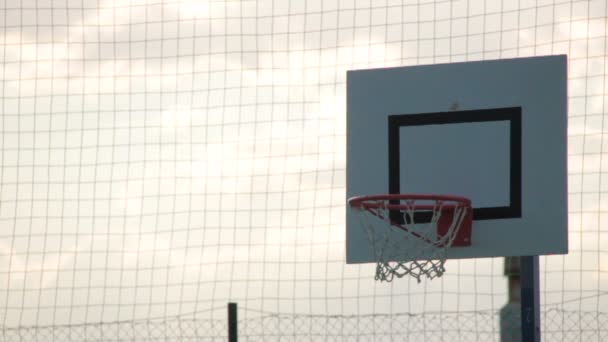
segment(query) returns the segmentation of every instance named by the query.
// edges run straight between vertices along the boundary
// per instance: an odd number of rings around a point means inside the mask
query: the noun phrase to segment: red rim
[[[405,200],[438,201],[445,202],[443,206],[445,208],[460,206],[467,207],[471,207],[471,200],[467,198],[459,196],[426,194],[384,194],[382,195],[377,195],[357,196],[349,198],[348,202],[351,207],[356,208],[370,209],[371,208],[385,208],[393,210],[401,210],[413,207],[410,205],[400,204],[387,204],[378,201],[400,201]],[[433,209],[436,205],[426,204],[416,204],[412,206],[416,209]]]

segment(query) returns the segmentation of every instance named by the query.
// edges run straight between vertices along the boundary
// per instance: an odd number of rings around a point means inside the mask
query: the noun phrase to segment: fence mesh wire
[[[393,341],[445,341],[447,336],[453,341],[485,341],[498,340],[502,332],[495,311],[461,312],[442,312],[415,314],[400,313],[389,315],[384,314],[366,315],[306,315],[254,312],[248,318],[238,320],[238,340],[249,341]],[[204,319],[178,316],[166,319],[96,323],[98,324],[41,326],[22,328],[9,328],[4,331],[4,341],[123,341],[227,341],[228,324],[225,319]],[[608,336],[608,314],[595,312],[566,311],[561,309],[550,308],[542,312],[543,332],[544,339],[550,341],[604,341]],[[503,330],[507,337],[507,341],[515,340],[511,336],[522,336],[516,332]]]
[[[0,2],[0,165],[0,337],[8,341],[87,340],[224,339],[225,313],[213,309],[231,300],[254,312],[269,313],[261,319],[250,313],[242,317],[243,338],[294,340],[382,340],[397,336],[411,339],[487,341],[499,339],[498,313],[508,300],[502,258],[448,261],[444,278],[420,284],[406,280],[393,284],[375,284],[371,265],[344,265],[345,173],[345,74],[350,69],[491,59],[567,53],[569,66],[568,180],[569,184],[569,255],[541,257],[541,286],[544,340],[606,341],[608,247],[606,128],[608,7],[604,0],[437,1],[413,0],[260,1],[144,0],[17,0]]]

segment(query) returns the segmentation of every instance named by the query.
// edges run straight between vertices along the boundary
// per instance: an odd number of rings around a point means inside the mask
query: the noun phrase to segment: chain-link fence
[[[415,314],[369,315],[350,316],[338,315],[294,315],[265,313],[243,309],[238,314],[252,317],[238,319],[238,341],[445,341],[448,335],[450,341],[500,341],[501,334],[498,313],[491,311],[467,312],[446,312]],[[2,330],[3,341],[62,342],[69,341],[226,341],[228,328],[227,319],[198,319],[183,317],[176,317],[171,319],[64,326],[8,328]],[[542,336],[545,341],[606,341],[608,337],[608,313],[570,311],[554,308],[546,308],[542,313]],[[512,341],[509,335],[519,336],[519,332],[506,331],[506,341]]]

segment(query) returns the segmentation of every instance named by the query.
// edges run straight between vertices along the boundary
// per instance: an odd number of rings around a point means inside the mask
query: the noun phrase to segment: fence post
[[[237,342],[238,338],[237,319],[237,304],[235,303],[228,303],[228,341],[231,342]]]

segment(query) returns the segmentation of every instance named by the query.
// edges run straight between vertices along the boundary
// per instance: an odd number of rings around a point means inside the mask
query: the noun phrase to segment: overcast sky
[[[574,307],[599,309],[608,271],[606,222],[604,114],[606,95],[606,5],[604,1],[552,2],[506,2],[446,1],[441,2],[385,1],[365,1],[308,1],[130,1],[42,1],[5,2],[0,9],[2,61],[0,211],[0,298],[4,326],[37,325],[126,320],[201,312],[233,300],[249,308],[277,312],[349,314],[387,312],[498,310],[507,298],[501,258],[448,262],[445,278],[419,284],[405,278],[393,284],[375,284],[372,265],[344,265],[345,157],[345,74],[350,69],[553,54],[569,54],[569,130],[570,256],[542,258],[544,304],[557,304],[574,300]],[[591,295],[590,302],[576,300]]]

